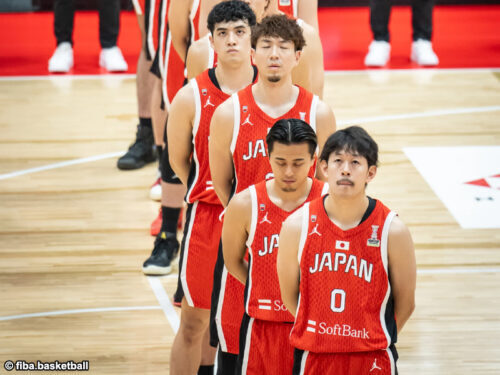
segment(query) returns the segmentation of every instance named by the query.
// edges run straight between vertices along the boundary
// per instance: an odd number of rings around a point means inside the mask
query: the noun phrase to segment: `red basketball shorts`
[[[326,374],[333,375],[360,374],[393,375],[397,374],[396,362],[397,358],[397,353],[394,346],[385,350],[380,350],[367,352],[345,353],[316,353],[295,349],[294,358],[293,375],[299,375]]]
[[[240,352],[238,356],[236,375],[271,375],[292,374],[294,354],[294,349],[288,340],[293,323],[276,322],[256,319],[252,318],[245,314],[242,322],[240,334]]]
[[[223,206],[219,205],[207,204],[198,200],[194,204],[189,204],[186,214],[186,220],[181,250],[181,255],[179,275],[186,300],[190,306],[209,310],[211,305],[211,298],[213,282],[213,274],[218,252],[219,245],[222,229],[222,222],[218,219],[223,211]]]

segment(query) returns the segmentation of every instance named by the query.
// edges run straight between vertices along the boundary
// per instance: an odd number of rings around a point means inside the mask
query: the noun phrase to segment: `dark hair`
[[[317,139],[316,134],[312,127],[305,121],[293,118],[291,119],[282,119],[277,121],[272,127],[268,133],[266,139],[269,155],[272,151],[275,142],[287,145],[303,143],[307,143],[309,147],[309,151],[312,157],[313,157],[317,147]]]
[[[214,6],[210,12],[207,19],[207,26],[212,35],[216,24],[224,22],[232,22],[240,20],[246,21],[250,27],[254,26],[256,23],[256,17],[250,6],[246,2],[239,0],[231,0],[227,1],[224,1]]]
[[[354,153],[366,158],[369,167],[373,165],[378,166],[378,145],[368,133],[362,128],[358,126],[352,126],[339,130],[329,136],[323,148],[319,159],[327,162],[331,154],[340,151],[344,151],[355,154]]]
[[[295,19],[288,18],[286,15],[274,15],[266,17],[258,24],[253,27],[251,40],[252,46],[255,49],[258,39],[264,36],[281,38],[286,41],[290,41],[294,43],[295,49],[297,51],[303,49],[306,44],[305,41],[302,28],[300,27]]]

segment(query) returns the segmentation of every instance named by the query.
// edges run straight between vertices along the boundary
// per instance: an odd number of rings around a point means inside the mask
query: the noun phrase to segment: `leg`
[[[56,0],[54,3],[54,31],[58,46],[60,43],[67,42],[73,44],[72,38],[73,28],[74,15],[75,7],[74,0]]]
[[[151,97],[151,109],[153,128],[154,137],[156,146],[164,147],[164,141],[165,127],[168,113],[166,109],[162,109],[162,79],[155,76],[153,85],[153,89]]]
[[[210,343],[210,331],[207,323],[207,328],[204,335],[202,343],[201,354],[201,361],[200,365],[203,366],[213,366],[217,349],[211,346]]]
[[[389,42],[389,33],[388,26],[391,6],[390,1],[392,0],[370,0],[370,23],[374,41],[384,41]]]
[[[138,105],[139,124],[136,139],[125,155],[119,159],[117,165],[119,169],[137,169],[142,167],[147,163],[157,160],[154,148],[154,142],[152,129],[151,110],[151,98],[154,81],[154,77],[149,71],[152,62],[147,59],[145,48],[146,33],[143,14],[137,14],[137,18],[141,35],[141,39],[142,43],[137,65],[136,84],[137,101]]]
[[[412,17],[413,37],[413,41],[420,39],[430,41],[432,37],[432,16],[434,4],[434,0],[412,0]]]
[[[99,0],[99,31],[101,48],[110,48],[116,46],[119,30],[120,4],[120,0]]]
[[[208,326],[209,316],[209,311],[207,310],[191,307],[187,303],[185,297],[182,302],[181,311],[181,320],[179,330],[175,337],[171,351],[170,370],[170,374],[196,374],[201,360],[201,345]]]

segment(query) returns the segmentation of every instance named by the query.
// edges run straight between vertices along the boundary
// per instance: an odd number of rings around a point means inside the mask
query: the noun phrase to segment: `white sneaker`
[[[99,61],[99,65],[107,70],[111,72],[124,71],[128,70],[128,66],[125,60],[119,47],[115,46],[110,48],[103,48],[101,51]]]
[[[427,66],[431,66],[438,65],[439,60],[432,48],[432,43],[427,40],[419,39],[412,43],[411,56],[411,60],[415,62],[420,65]]]
[[[159,176],[157,179],[151,187],[150,190],[150,198],[155,201],[161,201],[162,193],[161,183],[161,179]]]
[[[48,66],[48,72],[68,72],[73,66],[73,51],[71,43],[67,42],[61,42],[57,47],[51,58],[49,59]]]
[[[375,40],[370,43],[369,50],[365,58],[364,62],[366,66],[371,66],[382,67],[386,65],[389,59],[391,47],[389,43],[385,41],[375,41]]]

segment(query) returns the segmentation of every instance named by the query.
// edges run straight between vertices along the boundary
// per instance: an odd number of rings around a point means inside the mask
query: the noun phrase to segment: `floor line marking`
[[[403,120],[417,118],[438,116],[451,115],[474,113],[479,113],[500,111],[500,106],[486,106],[484,107],[454,108],[450,109],[436,110],[423,112],[419,112],[395,115],[388,115],[354,119],[345,121],[339,121],[338,123],[342,125],[376,122],[382,121]]]
[[[54,169],[90,162],[102,160],[123,155],[125,153],[122,151],[120,152],[115,152],[109,153],[88,157],[70,160],[33,168],[17,171],[0,175],[0,180],[2,180],[28,174],[44,171]]]
[[[147,278],[150,285],[162,309],[174,332],[177,333],[180,325],[180,321],[178,316],[159,278],[153,277],[148,276]]]
[[[418,269],[417,272],[419,274],[470,274],[491,273],[500,273],[500,267],[459,267],[455,268],[451,267],[452,268],[440,268]]]
[[[0,317],[0,321],[6,321],[19,319],[32,318],[54,316],[70,314],[91,313],[105,312],[126,311],[156,310],[161,309],[161,306],[131,306],[127,307],[110,307],[98,308],[76,309],[67,310],[51,311],[15,315]]]
[[[495,112],[500,110],[500,106],[487,106],[483,107],[456,108],[403,114],[378,116],[346,120],[339,120],[337,124],[342,125],[360,124],[384,121],[401,120],[427,117],[475,113]],[[17,171],[0,175],[0,180],[16,177],[27,174],[74,165],[116,157],[123,155],[124,151],[120,151],[83,158],[70,160],[44,166]]]

